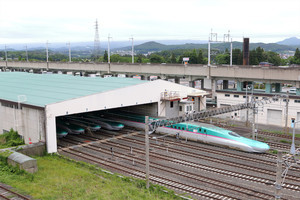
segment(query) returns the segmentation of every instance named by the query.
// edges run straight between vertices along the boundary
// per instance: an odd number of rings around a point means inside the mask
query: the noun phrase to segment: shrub
[[[20,145],[24,144],[24,141],[20,136],[16,130],[15,132],[12,128],[10,131],[1,135],[0,136],[0,146],[5,147],[11,147]]]

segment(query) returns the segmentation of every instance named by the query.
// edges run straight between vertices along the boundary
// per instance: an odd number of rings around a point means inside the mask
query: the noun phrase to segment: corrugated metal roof
[[[109,78],[89,77],[74,76],[57,74],[37,74],[22,72],[0,72],[0,99],[9,101],[18,102],[18,95],[25,95],[27,100],[21,103],[42,107],[46,105],[76,98],[93,94],[105,92],[111,90],[144,83],[146,81],[130,78],[117,78],[113,77]]]

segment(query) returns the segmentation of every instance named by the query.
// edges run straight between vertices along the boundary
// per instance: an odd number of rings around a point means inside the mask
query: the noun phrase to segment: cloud
[[[242,39],[243,36],[250,36],[257,41],[269,41],[274,40],[279,37],[299,36],[300,13],[298,10],[300,6],[300,0],[287,0],[283,1],[275,0],[213,0],[209,1],[203,0],[188,0],[184,1],[176,0],[129,0],[125,1],[121,0],[112,0],[108,1],[94,0],[87,0],[83,1],[77,0],[29,0],[25,1],[21,0],[0,0],[0,43],[9,42],[15,43],[20,41],[31,42],[44,41],[49,40],[54,42],[77,41],[93,41],[95,31],[94,27],[96,18],[99,22],[99,31],[101,40],[106,40],[108,34],[111,34],[115,40],[126,40],[132,35],[138,39],[176,39],[196,38],[200,40],[207,40],[211,28],[222,38],[225,33],[230,30],[235,40]]]

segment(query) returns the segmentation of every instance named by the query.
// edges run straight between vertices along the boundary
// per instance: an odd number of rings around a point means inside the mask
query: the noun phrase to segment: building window
[[[259,97],[254,97],[257,99],[259,99]]]
[[[182,106],[179,106],[179,111],[182,111]]]
[[[246,98],[246,96],[243,96],[243,98]]]
[[[230,97],[230,94],[225,94],[225,97]]]
[[[20,108],[18,108],[18,104],[14,104],[3,102],[1,102],[1,104],[3,107],[7,107],[16,109],[22,109],[22,107],[20,104]]]
[[[239,98],[239,95],[234,95],[234,98]]]
[[[300,100],[294,100],[294,103],[300,103]]]
[[[173,101],[171,101],[170,104],[170,108],[173,108],[174,104],[173,106]]]

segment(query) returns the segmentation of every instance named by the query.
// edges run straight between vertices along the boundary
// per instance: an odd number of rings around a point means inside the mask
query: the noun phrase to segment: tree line
[[[176,63],[181,64],[185,57],[189,58],[189,64],[207,64],[208,60],[207,58],[208,54],[206,49],[193,49],[189,50],[183,49],[177,49],[175,50],[168,50],[152,53],[148,55],[142,54],[135,55],[134,62],[137,63]],[[271,63],[276,66],[292,64],[300,64],[300,52],[298,48],[296,49],[295,54],[287,59],[281,59],[278,53],[270,51],[264,51],[264,48],[258,47],[249,52],[249,65],[258,65],[262,62],[266,62]],[[76,57],[72,56],[72,61],[77,62],[108,62],[108,55],[107,51],[104,51],[104,54],[97,57],[97,58],[92,54],[87,52],[83,55],[79,56],[79,53],[77,53]],[[230,53],[228,49],[221,53],[218,49],[211,49],[211,63],[218,64],[230,64]],[[46,54],[44,50],[36,50],[34,51],[28,51],[28,61],[46,61]],[[67,54],[49,51],[49,61],[69,62],[69,58]],[[241,49],[232,49],[232,61],[233,65],[243,65],[243,53]],[[110,62],[131,63],[132,61],[131,55],[126,55],[112,54],[110,57]],[[14,60],[25,61],[27,60],[26,51],[8,51],[8,58]],[[0,58],[5,59],[5,52],[0,50]]]

